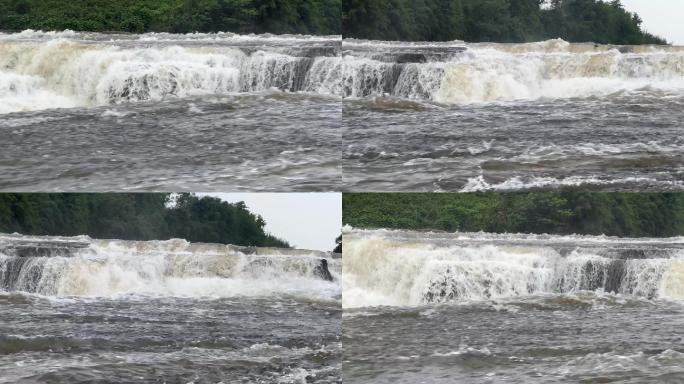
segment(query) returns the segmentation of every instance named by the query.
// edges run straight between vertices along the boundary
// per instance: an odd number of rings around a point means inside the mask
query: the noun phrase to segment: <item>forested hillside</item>
[[[257,246],[290,247],[287,242],[265,233],[264,228],[266,224],[262,217],[251,213],[243,203],[231,204],[212,197],[199,198],[191,194],[176,195],[148,193],[143,194],[121,193],[112,194],[103,193],[99,194],[0,194],[0,232],[9,233],[16,232],[29,235],[88,235],[94,238],[109,238],[129,240],[144,240],[182,238],[192,242],[205,242]],[[175,198],[175,204],[168,199]]]
[[[390,40],[450,40],[512,42],[523,42],[559,38],[569,41],[620,44],[665,44],[664,40],[641,30],[639,16],[626,11],[618,0],[347,0],[90,0],[68,2],[60,0],[7,0],[0,2],[0,30],[13,31],[28,29],[53,30],[145,32],[203,32],[336,34],[342,33],[347,37]]]
[[[638,15],[626,11],[618,0],[606,1],[596,0],[385,0],[344,0],[342,16],[343,36],[348,37],[382,40],[434,41],[461,40],[472,42],[527,42],[558,38],[571,42],[589,42],[611,44],[666,44],[664,40],[641,30],[641,20]]]
[[[202,32],[273,33],[279,34],[290,33],[315,34],[340,34],[340,20],[341,0],[87,0],[75,1],[53,0],[2,0],[0,4],[0,30],[9,31],[18,31],[27,29],[44,30],[61,30],[68,29],[79,31],[165,32],[184,33],[197,31]]]
[[[343,222],[354,227],[457,231],[482,231],[498,233],[528,233],[609,235],[627,237],[641,237],[645,236],[664,237],[684,235],[684,193],[661,194],[645,193],[595,193],[566,192],[562,193],[512,193],[444,194],[434,193],[380,194],[343,194]]]

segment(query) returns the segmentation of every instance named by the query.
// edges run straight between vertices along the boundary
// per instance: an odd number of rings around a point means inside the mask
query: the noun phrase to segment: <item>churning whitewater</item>
[[[388,95],[410,99],[429,100],[444,104],[460,104],[553,98],[566,98],[604,96],[617,92],[648,88],[679,93],[684,90],[684,48],[667,46],[618,46],[570,43],[560,40],[521,44],[479,43],[469,44],[461,42],[439,43],[416,43],[369,41],[349,39],[342,44],[345,66],[342,95],[348,97],[360,97]]]
[[[345,151],[344,156],[344,185],[349,190],[393,190],[452,191],[555,189],[579,186],[599,190],[656,191],[684,189],[681,125],[684,96],[684,48],[669,46],[617,46],[569,43],[559,40],[523,44],[465,43],[410,43],[354,40],[343,41],[344,71],[340,93],[344,98]]]
[[[340,38],[335,36],[203,34],[176,35],[155,33],[136,35],[30,31],[0,36],[0,130],[9,141],[0,158],[0,184],[4,189],[44,190],[224,190],[229,186],[236,190],[333,190],[340,182],[339,158],[341,106],[335,92],[342,67]]]
[[[408,383],[418,382],[445,383],[463,382],[504,383],[560,383],[618,381],[646,383],[678,382],[684,379],[684,333],[679,325],[684,319],[684,239],[616,238],[602,236],[500,235],[481,233],[442,233],[377,230],[347,230],[344,235],[345,247],[343,282],[345,382]]]
[[[94,240],[84,236],[72,238],[1,235],[0,240],[0,304],[2,311],[0,328],[0,382],[62,381],[73,382],[190,381],[199,382],[272,382],[295,383],[314,379],[323,383],[339,382],[341,366],[340,320],[341,312],[340,261],[331,254],[313,251],[189,243],[183,240],[147,241]]]
[[[120,35],[105,35],[93,33],[57,32],[49,33],[27,31],[18,34],[0,35],[0,113],[57,108],[86,107],[119,104],[126,102],[158,101],[168,97],[179,97],[230,94],[244,92],[266,91],[274,88],[284,91],[330,94],[335,81],[334,73],[342,66],[337,55],[340,40],[330,37],[215,34],[172,35],[168,34]]]

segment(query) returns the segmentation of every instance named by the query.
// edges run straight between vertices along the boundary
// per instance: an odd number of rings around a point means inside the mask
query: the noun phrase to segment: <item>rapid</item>
[[[675,46],[618,46],[572,43],[556,40],[522,44],[468,43],[461,42],[425,43],[370,41],[348,39],[341,45],[345,65],[341,93],[344,98],[344,189],[359,191],[478,191],[553,190],[573,188],[606,191],[668,191],[684,189],[681,124],[684,101],[684,48]]]
[[[679,326],[684,318],[684,238],[626,238],[591,236],[524,235],[475,233],[443,233],[348,229],[345,234],[343,321],[345,353],[344,378],[346,382],[515,383],[575,383],[598,382],[653,383],[681,381],[684,377],[684,338]]]
[[[35,237],[16,235],[0,235],[0,382],[10,383],[55,381],[75,383],[164,382],[298,383],[312,379],[324,383],[337,383],[341,374],[341,288],[339,282],[341,264],[335,255],[316,251],[246,247],[226,245],[189,243],[183,240],[149,241],[98,240],[87,237]]]

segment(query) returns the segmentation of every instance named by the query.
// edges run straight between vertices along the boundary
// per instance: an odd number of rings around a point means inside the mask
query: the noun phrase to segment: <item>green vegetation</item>
[[[641,19],[623,8],[619,0],[605,1],[595,0],[380,0],[346,0],[343,4],[342,16],[343,36],[348,37],[382,40],[432,41],[461,40],[472,42],[526,42],[560,38],[570,42],[590,42],[608,44],[666,44],[665,40],[641,30]]]
[[[560,37],[568,41],[619,44],[666,44],[664,40],[641,30],[641,19],[623,8],[619,1],[579,0],[347,0],[233,0],[88,0],[67,2],[62,0],[6,0],[0,2],[0,30],[15,31],[27,29],[114,32],[171,32],[175,33],[204,32],[335,34],[343,33],[347,37],[390,40],[424,40],[439,41],[459,39],[467,41],[526,42]]]
[[[11,233],[16,232],[28,235],[54,235],[71,236],[84,234],[96,238],[108,238],[128,240],[146,240],[180,238],[193,242],[206,242],[253,246],[291,247],[286,241],[274,237],[264,232],[265,222],[261,216],[251,213],[242,202],[231,204],[212,197],[200,197],[190,194],[175,195],[152,193],[139,194],[125,193],[100,193],[96,194],[0,194],[0,232]],[[175,205],[170,199],[175,198]]]
[[[268,33],[340,34],[340,18],[341,0],[91,0],[75,1],[53,0],[0,0],[0,30],[11,31],[18,31],[26,29],[45,30],[106,31],[111,32],[115,31],[141,33],[149,31],[183,33],[199,31],[204,32]]]
[[[343,195],[343,222],[354,227],[426,230],[463,231],[469,232],[482,231],[500,233],[528,233],[608,235],[626,237],[663,237],[684,235],[684,193],[610,193],[564,192],[560,193],[506,193],[449,194],[413,193],[381,194],[375,193],[362,194],[352,193]]]
[[[336,244],[335,248],[333,250],[334,253],[342,253],[342,234],[335,239]]]

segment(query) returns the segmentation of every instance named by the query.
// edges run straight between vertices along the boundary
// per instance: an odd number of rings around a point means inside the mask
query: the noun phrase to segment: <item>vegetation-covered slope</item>
[[[655,194],[651,193],[600,193],[567,192],[563,193],[513,193],[443,194],[439,193],[357,194],[343,194],[343,223],[362,228],[378,228],[457,231],[482,231],[498,233],[528,233],[608,235],[626,237],[664,237],[684,235],[684,193]]]
[[[0,232],[11,233],[16,232],[28,235],[60,235],[65,236],[88,235],[94,238],[105,238],[129,240],[146,240],[180,238],[193,242],[205,242],[257,246],[290,247],[287,242],[265,233],[264,228],[266,224],[262,217],[251,213],[243,202],[232,204],[210,197],[199,197],[189,194],[176,195],[175,204],[169,204],[171,195],[152,193],[139,194],[127,193],[99,193],[95,194],[0,194]]]
[[[198,31],[203,32],[269,33],[340,34],[340,20],[341,0],[87,0],[75,1],[53,0],[2,0],[0,4],[0,30],[17,31],[28,29],[42,30],[115,31],[140,33],[149,31],[183,33]]]
[[[471,42],[526,42],[560,38],[570,42],[589,42],[609,44],[666,44],[664,40],[641,30],[641,19],[623,8],[619,0],[606,1],[598,0],[376,0],[344,0],[342,14],[343,36],[348,37],[381,40],[435,41],[460,40]]]

